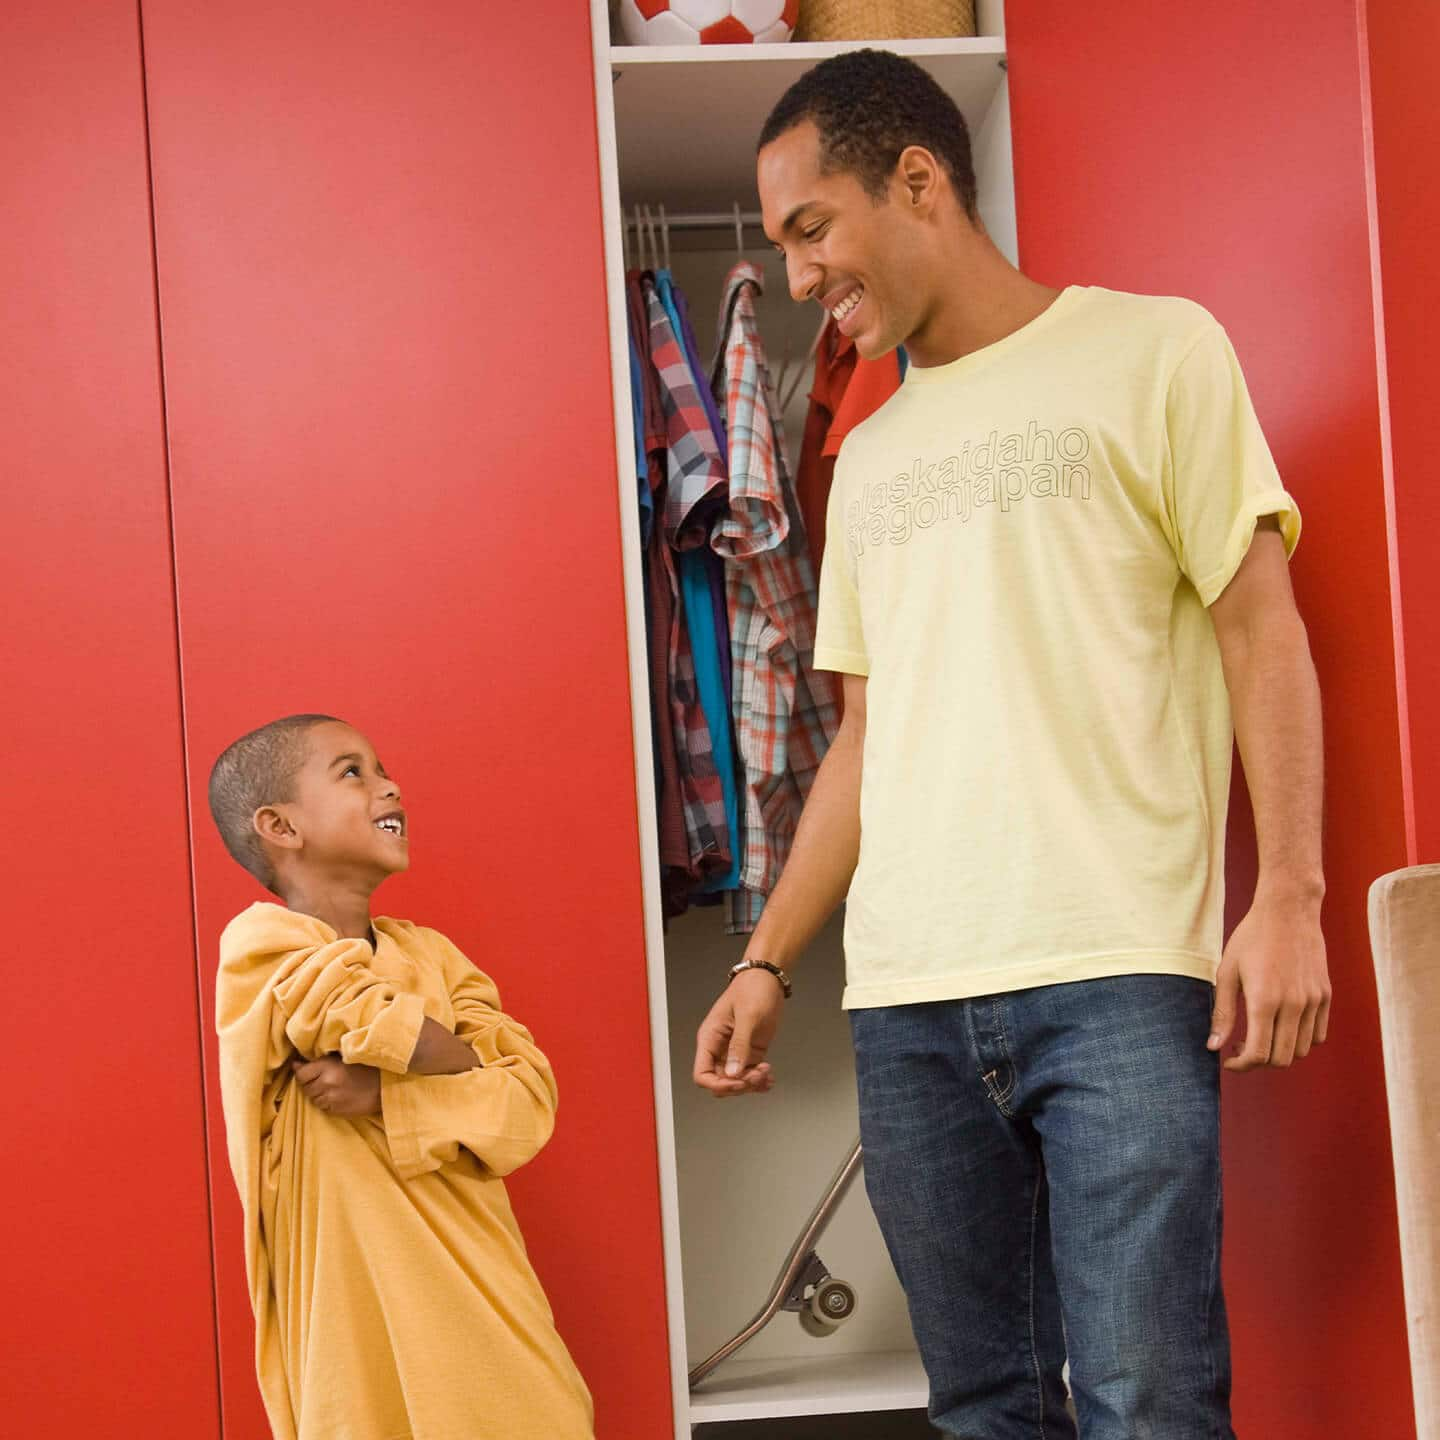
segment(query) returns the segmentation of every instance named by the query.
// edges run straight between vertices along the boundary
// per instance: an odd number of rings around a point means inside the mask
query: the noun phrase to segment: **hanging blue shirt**
[[[642,553],[648,544],[654,519],[654,505],[648,479],[648,460],[645,449],[644,414],[641,364],[633,336],[628,338],[635,461],[637,474],[640,530]]]
[[[711,737],[715,765],[721,784],[728,830],[731,838],[731,869],[703,883],[699,891],[709,894],[735,889],[744,860],[731,706],[728,619],[724,605],[723,563],[707,545],[678,552],[677,566],[683,609],[689,632],[700,702]],[[723,461],[727,455],[723,429],[702,369],[696,363],[694,341],[669,272],[663,269],[656,274],[656,291],[678,337]],[[716,614],[717,589],[720,603]]]

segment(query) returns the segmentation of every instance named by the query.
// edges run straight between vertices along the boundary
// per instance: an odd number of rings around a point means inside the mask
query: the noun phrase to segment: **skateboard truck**
[[[782,1310],[798,1313],[802,1330],[818,1339],[832,1334],[855,1310],[858,1298],[850,1283],[832,1276],[814,1248],[862,1165],[862,1147],[858,1138],[792,1245],[763,1307],[744,1328],[688,1372],[691,1390],[752,1339]]]

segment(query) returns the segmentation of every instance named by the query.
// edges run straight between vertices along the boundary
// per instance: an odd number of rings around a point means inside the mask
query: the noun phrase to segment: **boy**
[[[300,715],[277,720],[235,741],[216,761],[208,786],[212,814],[231,855],[284,903],[255,903],[230,923],[222,936],[217,998],[222,1092],[231,1166],[243,1202],[259,1383],[276,1440],[592,1440],[589,1394],[557,1331],[499,1178],[531,1159],[551,1135],[557,1096],[551,1068],[524,1028],[501,1012],[497,990],[444,936],[408,922],[370,915],[370,894],[388,875],[408,869],[408,825],[399,792],[362,734],[330,716]]]

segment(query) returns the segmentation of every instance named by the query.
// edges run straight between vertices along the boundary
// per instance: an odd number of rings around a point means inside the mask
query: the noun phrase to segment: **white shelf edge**
[[[689,1418],[692,1425],[773,1418],[924,1409],[929,1399],[928,1383],[918,1354],[913,1351],[895,1352],[861,1352],[832,1357],[793,1358],[756,1361],[732,1360],[690,1398]]]
[[[988,57],[1003,60],[1007,54],[1004,36],[975,37],[943,37],[903,40],[864,40],[837,42],[796,42],[763,45],[611,46],[609,51],[611,67],[641,64],[705,63],[747,63],[792,60],[816,62],[841,54],[867,48],[880,48],[908,57],[965,56]]]
[[[663,922],[658,860],[659,850],[653,775],[648,761],[652,746],[638,511],[634,494],[635,457],[631,408],[628,392],[629,358],[617,141],[612,84],[606,84],[609,25],[607,0],[591,0],[591,32],[611,375],[621,549],[641,871],[656,1151],[672,1421],[676,1440],[688,1440],[688,1387],[672,1070],[668,1026],[662,1022],[668,1011]]]

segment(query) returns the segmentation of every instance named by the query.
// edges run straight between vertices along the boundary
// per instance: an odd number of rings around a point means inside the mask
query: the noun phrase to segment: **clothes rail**
[[[737,252],[744,255],[744,227],[759,228],[764,223],[759,212],[742,212],[737,200],[729,212],[684,212],[668,216],[662,203],[653,212],[649,204],[634,204],[629,214],[623,215],[623,240],[628,266],[630,242],[632,231],[643,255],[648,242],[649,251],[657,266],[661,264],[668,268],[670,261],[669,236],[671,230],[733,229]]]
[[[672,214],[666,213],[663,223],[672,229],[690,230],[730,228],[734,226],[736,218],[733,212],[695,212]],[[763,224],[760,212],[742,212],[739,219],[747,227],[759,227]],[[626,214],[623,223],[632,228],[645,225],[643,217],[638,220],[633,214]]]

